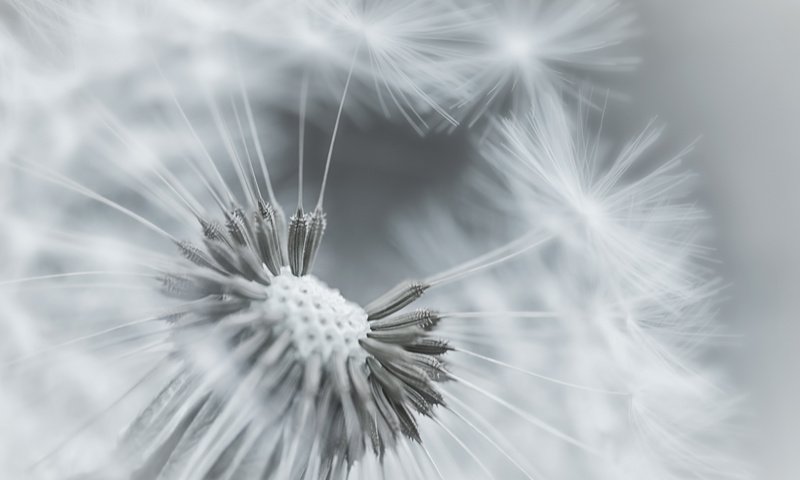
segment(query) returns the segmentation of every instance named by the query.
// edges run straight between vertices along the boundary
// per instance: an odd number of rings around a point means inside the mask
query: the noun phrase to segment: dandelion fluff
[[[686,199],[693,175],[681,167],[681,160],[689,151],[681,152],[638,177],[631,174],[659,138],[660,129],[650,124],[612,158],[600,144],[601,140],[585,132],[584,118],[578,119],[576,128],[555,97],[545,95],[527,115],[502,122],[496,130],[496,137],[485,144],[485,157],[495,164],[519,200],[515,205],[522,219],[537,219],[568,241],[580,243],[575,248],[593,252],[596,261],[603,262],[606,272],[614,272],[626,281],[625,288],[638,289],[645,295],[681,295],[696,291],[696,278],[692,274],[693,258],[702,259],[707,252],[699,243],[698,221],[706,215]]]
[[[559,340],[571,355],[560,357],[557,378],[609,391],[630,392],[625,396],[598,396],[589,402],[580,395],[568,395],[565,405],[578,438],[606,445],[604,459],[615,458],[615,462],[588,460],[585,471],[600,478],[683,478],[690,474],[714,478],[747,478],[751,473],[745,464],[727,456],[728,442],[715,436],[719,427],[736,415],[736,403],[727,399],[728,381],[696,356],[719,332],[714,325],[720,283],[708,265],[708,249],[703,246],[702,225],[704,214],[696,205],[685,200],[692,179],[679,163],[685,152],[660,164],[652,162],[648,168],[633,168],[651,155],[659,131],[650,127],[614,155],[585,131],[585,118],[570,119],[556,98],[543,97],[527,116],[503,120],[484,145],[486,158],[497,166],[503,188],[513,193],[515,201],[497,208],[507,214],[514,229],[537,224],[557,235],[547,250],[526,269],[537,309],[569,320],[558,323]],[[680,416],[658,415],[642,404],[655,401],[662,388],[673,393],[671,401],[688,406]],[[719,416],[698,430],[696,421],[706,405],[726,404]],[[522,355],[510,363],[517,365],[531,364]],[[674,454],[656,453],[666,443]],[[586,408],[598,409],[587,415]]]
[[[635,62],[635,58],[619,52],[618,46],[633,35],[634,16],[621,3],[615,0],[557,2],[548,0],[503,0],[486,7],[490,13],[482,13],[489,23],[474,32],[478,34],[472,45],[474,49],[462,63],[464,82],[460,95],[464,99],[459,105],[459,116],[474,124],[488,111],[524,115],[529,105],[541,95],[551,95],[555,91],[569,91],[578,95],[580,82],[586,71],[629,69]]]
[[[91,270],[33,277],[10,283],[34,287],[42,281],[81,288],[87,299],[93,296],[90,280],[102,281],[94,287],[113,287],[112,278],[136,288],[158,279],[163,292],[176,300],[148,315],[46,348],[11,362],[13,367],[50,358],[65,349],[111,346],[112,354],[150,365],[131,389],[164,382],[151,401],[122,435],[112,461],[98,471],[138,477],[191,478],[211,476],[342,477],[377,458],[380,462],[420,455],[420,424],[430,421],[466,450],[460,435],[434,417],[437,409],[447,404],[438,384],[452,379],[446,368],[447,340],[434,334],[442,314],[434,309],[405,309],[435,285],[432,280],[405,281],[363,307],[350,302],[312,275],[312,265],[326,226],[313,220],[320,210],[309,213],[307,227],[288,237],[278,208],[260,196],[265,183],[231,149],[230,168],[237,172],[232,183],[210,170],[195,170],[201,181],[188,184],[164,175],[154,177],[151,169],[128,169],[125,164],[109,163],[108,179],[120,175],[122,188],[144,188],[154,212],[175,210],[183,215],[150,215],[119,203],[126,197],[104,184],[107,195],[47,166],[12,160],[4,165],[12,171],[89,201],[127,221],[126,230],[136,230],[150,237],[142,253],[120,264],[134,271]],[[538,244],[524,237],[440,274],[428,275],[438,287],[520,255]],[[36,467],[71,457],[74,438],[80,438],[98,422],[129,395],[125,393],[47,451]],[[191,223],[197,233],[193,241],[183,241],[165,229],[185,232]],[[116,245],[100,241],[93,260],[103,262],[102,252]],[[215,215],[200,205],[217,200],[220,211]],[[143,306],[165,305],[144,292]],[[70,298],[79,309],[89,309],[90,301]],[[88,240],[69,233],[67,243]],[[433,464],[426,462],[414,468],[430,470]],[[199,202],[198,192],[205,190],[205,202]],[[229,187],[240,182],[236,193]]]
[[[699,209],[685,201],[691,186],[677,159],[644,169],[659,130],[649,128],[615,156],[565,112],[559,95],[576,69],[624,65],[612,49],[630,34],[630,17],[614,2],[529,3],[409,2],[331,0],[232,2],[182,0],[174,2],[33,2],[16,5],[21,23],[38,40],[3,43],[2,104],[2,229],[4,263],[0,421],[10,426],[3,435],[2,472],[11,478],[183,479],[208,478],[687,478],[749,478],[748,467],[730,456],[724,437],[739,408],[724,376],[703,362],[709,344],[729,338],[714,322],[719,286],[704,261]],[[495,173],[481,184],[491,195],[466,197],[476,173],[461,162],[446,163],[447,181],[435,184],[436,208],[425,203],[418,179],[390,190],[403,197],[379,202],[380,185],[353,202],[388,206],[378,218],[360,219],[359,208],[327,210],[325,191],[346,193],[352,182],[374,181],[371,168],[343,183],[338,135],[346,117],[375,120],[374,111],[397,116],[425,134],[438,116],[452,125],[462,118],[486,119],[490,129],[463,129],[470,146],[479,145]],[[305,166],[305,121],[329,132],[319,163]],[[367,159],[381,154],[368,145],[346,151]],[[298,156],[275,155],[282,142],[298,145]],[[281,206],[296,192],[298,201],[287,216]],[[297,132],[275,119],[288,113]],[[490,113],[509,110],[508,119],[495,121]],[[368,243],[381,245],[377,255],[366,255]],[[317,200],[307,212],[308,188]]]

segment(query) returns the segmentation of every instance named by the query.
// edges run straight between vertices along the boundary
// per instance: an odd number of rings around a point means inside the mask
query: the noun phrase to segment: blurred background
[[[753,387],[754,400],[762,417],[755,423],[758,431],[752,450],[758,453],[767,480],[793,480],[800,477],[800,322],[800,114],[800,2],[793,0],[642,0],[637,7],[644,33],[636,45],[643,60],[641,68],[622,82],[632,82],[619,90],[632,95],[627,109],[611,117],[622,120],[627,129],[656,114],[669,125],[668,137],[679,143],[701,136],[696,152],[691,158],[702,173],[716,221],[725,265],[733,280],[731,299],[722,318],[733,322],[747,335],[738,365],[743,380]]]

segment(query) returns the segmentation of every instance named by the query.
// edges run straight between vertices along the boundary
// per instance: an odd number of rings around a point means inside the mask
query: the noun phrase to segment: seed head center
[[[302,357],[307,358],[313,355],[319,355],[324,362],[334,354],[348,356],[365,355],[358,341],[370,331],[366,312],[358,305],[345,299],[338,290],[331,288],[313,275],[295,276],[287,268],[283,268],[279,276],[274,277],[267,289],[268,298],[262,305],[266,317],[280,322],[281,327],[288,331],[298,354]]]

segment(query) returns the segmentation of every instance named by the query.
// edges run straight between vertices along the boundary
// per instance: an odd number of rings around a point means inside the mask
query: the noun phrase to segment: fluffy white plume
[[[559,91],[587,100],[574,86],[585,70],[627,67],[633,63],[616,48],[633,33],[631,13],[615,0],[531,1],[258,0],[76,1],[15,1],[0,31],[0,244],[2,317],[0,323],[0,476],[11,478],[191,479],[196,478],[518,478],[609,479],[750,478],[746,463],[733,458],[737,439],[725,434],[739,408],[723,369],[706,357],[710,347],[731,339],[715,322],[721,288],[706,260],[705,214],[693,204],[691,177],[680,163],[686,152],[660,163],[652,151],[661,130],[651,125],[617,153],[579,117],[571,118]],[[420,152],[383,140],[411,132],[426,151],[441,141],[440,161],[412,162]],[[302,187],[322,178],[315,210],[304,212]],[[433,127],[468,121],[449,137]],[[340,130],[358,132],[363,143],[347,145]],[[322,146],[305,137],[307,124],[321,132]],[[285,216],[281,204],[298,193],[299,203]],[[322,202],[330,173],[349,172],[331,180],[328,204]]]
[[[519,116],[524,115],[529,105],[540,97],[562,90],[577,93],[582,74],[589,71],[629,70],[636,62],[636,58],[619,50],[619,46],[634,34],[634,17],[628,8],[617,0],[577,0],[564,2],[548,0],[503,0],[487,5],[485,11],[478,10],[487,23],[475,31],[476,36],[471,50],[462,63],[465,84],[460,90],[460,116],[475,124],[487,112],[513,112]]]

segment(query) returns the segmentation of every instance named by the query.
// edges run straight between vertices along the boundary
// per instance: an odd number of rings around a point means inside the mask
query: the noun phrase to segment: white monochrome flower
[[[731,339],[715,322],[721,287],[708,263],[704,212],[693,203],[691,176],[680,163],[686,151],[664,162],[652,150],[661,131],[651,125],[619,151],[587,125],[582,111],[570,117],[561,94],[591,104],[575,86],[584,70],[626,67],[633,62],[615,48],[632,34],[632,15],[616,1],[316,0],[33,1],[12,1],[16,14],[0,31],[0,131],[0,297],[4,306],[0,321],[0,477],[50,479],[359,479],[376,478],[745,479],[751,476],[746,463],[735,459],[736,438],[725,436],[739,409],[723,368],[706,358],[710,347]],[[420,142],[413,151],[385,138],[402,133]]]
[[[32,360],[90,340],[109,340],[118,356],[157,360],[128,392],[167,374],[165,386],[121,436],[115,456],[97,475],[176,478],[325,477],[342,478],[354,469],[372,469],[386,456],[409,461],[425,454],[418,424],[429,420],[449,432],[434,414],[446,401],[438,383],[460,381],[447,370],[445,356],[452,348],[434,333],[440,321],[458,321],[464,314],[426,309],[402,310],[426,293],[531,250],[545,239],[532,233],[461,265],[416,281],[404,282],[364,307],[344,299],[340,293],[315,278],[311,269],[327,225],[321,201],[311,214],[297,213],[287,227],[279,207],[261,197],[266,177],[257,176],[253,158],[240,159],[232,153],[231,162],[240,184],[235,188],[215,172],[200,181],[207,200],[203,202],[162,164],[136,172],[123,171],[123,180],[140,182],[154,207],[180,214],[171,229],[183,230],[195,223],[199,234],[194,242],[182,241],[159,225],[166,217],[154,216],[153,220],[50,168],[32,163],[11,161],[5,165],[103,205],[175,248],[174,256],[145,249],[127,262],[129,271],[89,270],[10,281],[8,285],[25,285],[45,281],[120,277],[124,285],[138,287],[156,278],[167,295],[181,301],[173,304],[148,299],[149,308],[162,304],[153,314],[31,354]],[[416,469],[437,471],[435,462],[415,464]],[[65,243],[84,242],[83,235],[75,235]],[[220,209],[218,214],[207,211],[204,202]],[[50,461],[61,452],[61,444],[45,460]],[[208,156],[212,172],[222,169]],[[166,188],[157,195],[156,183]]]

